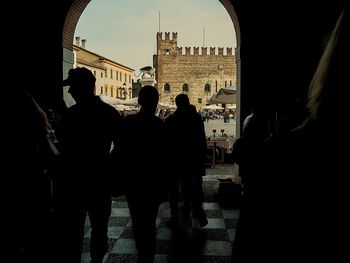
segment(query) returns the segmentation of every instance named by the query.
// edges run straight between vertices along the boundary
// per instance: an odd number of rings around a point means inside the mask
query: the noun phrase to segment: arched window
[[[171,84],[168,83],[164,84],[164,92],[170,92],[170,85]]]
[[[206,83],[208,84],[205,84],[204,89],[205,92],[211,92],[211,88],[210,84]]]
[[[185,93],[187,93],[189,90],[188,84],[186,82],[184,85],[183,83],[182,91]]]

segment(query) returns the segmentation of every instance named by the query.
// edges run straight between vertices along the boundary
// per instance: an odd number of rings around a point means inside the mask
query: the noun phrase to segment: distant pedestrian
[[[206,111],[205,118],[206,116],[206,121],[208,124],[211,116],[211,115],[209,111]]]
[[[160,109],[158,117],[162,120],[164,121],[166,116],[165,115],[165,111],[162,109]]]

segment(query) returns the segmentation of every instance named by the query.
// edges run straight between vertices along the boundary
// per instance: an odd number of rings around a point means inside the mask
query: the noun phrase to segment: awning
[[[215,105],[209,105],[205,106],[201,109],[207,109],[211,110],[224,109],[223,107]]]
[[[217,93],[210,98],[209,103],[210,104],[236,104],[236,88],[234,87],[224,87],[226,88],[221,88]]]
[[[138,97],[134,97],[134,98],[123,100],[122,99],[122,103],[123,105],[136,106],[138,105]]]
[[[123,100],[115,98],[101,94],[100,96],[101,100],[108,104],[113,106],[114,105],[118,105],[123,104]]]
[[[113,106],[116,105],[120,105],[137,106],[138,104],[138,97],[133,98],[124,100],[111,97],[104,95],[101,94],[100,97],[102,100],[103,101]]]
[[[177,108],[175,104],[170,104],[159,102],[158,104],[158,108],[163,109],[175,109]]]

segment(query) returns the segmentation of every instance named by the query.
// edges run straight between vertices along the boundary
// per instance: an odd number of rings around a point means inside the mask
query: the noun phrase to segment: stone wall
[[[205,47],[185,47],[185,49],[177,46],[177,33],[172,33],[172,38],[170,38],[170,33],[166,32],[164,38],[162,33],[157,33],[157,54],[154,58],[154,66],[156,70],[157,87],[160,94],[160,101],[164,103],[173,104],[176,96],[181,93],[187,93],[192,104],[196,106],[197,110],[206,105],[207,100],[222,87],[236,85],[236,66],[235,57],[232,53],[232,48],[225,48]],[[183,91],[184,84],[188,84],[188,92]],[[169,84],[170,91],[164,89],[164,84]],[[207,84],[211,85],[209,89],[205,90]]]

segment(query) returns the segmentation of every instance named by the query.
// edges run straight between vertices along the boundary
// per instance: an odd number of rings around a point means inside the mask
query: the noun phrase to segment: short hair
[[[190,104],[189,97],[185,94],[181,94],[177,95],[175,99],[176,105],[179,108],[184,108],[189,106]]]
[[[150,85],[146,85],[140,89],[138,100],[138,103],[142,106],[148,107],[151,106],[157,106],[159,99],[159,95],[158,91],[155,87]]]

